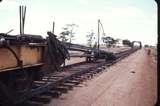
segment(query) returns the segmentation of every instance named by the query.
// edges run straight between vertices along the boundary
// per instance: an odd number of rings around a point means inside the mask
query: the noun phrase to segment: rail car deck
[[[17,62],[17,59],[18,57],[18,59],[23,62],[22,63],[23,67],[30,67],[36,65],[34,66],[40,65],[42,64],[43,46],[29,45],[14,45],[9,47],[14,51],[13,52],[10,51],[10,50],[4,47],[0,47],[0,72],[5,71],[16,69],[18,69],[20,67]],[[13,53],[14,52],[16,54],[14,55]],[[17,56],[17,57],[16,59],[15,55]]]

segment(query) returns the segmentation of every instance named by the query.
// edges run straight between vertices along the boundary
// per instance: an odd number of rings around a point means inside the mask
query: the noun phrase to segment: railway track
[[[74,87],[76,86],[85,80],[89,79],[96,75],[103,72],[103,70],[112,65],[116,63],[126,57],[138,50],[138,48],[133,48],[135,49],[132,49],[118,53],[115,54],[116,58],[117,59],[106,61],[103,59],[101,59],[95,62],[83,62],[66,66],[62,67],[62,71],[52,73],[52,74],[45,75],[41,80],[34,81],[33,84],[32,88],[28,94],[27,95],[24,102],[20,104],[17,105],[20,106],[22,105],[27,106],[41,106],[46,103],[49,103],[52,98],[58,98],[62,93],[66,93]]]

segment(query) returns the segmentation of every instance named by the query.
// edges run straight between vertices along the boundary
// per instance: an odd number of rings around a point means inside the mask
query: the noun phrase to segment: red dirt
[[[44,105],[45,106],[153,106],[156,101],[156,87],[157,89],[156,82],[156,64],[152,59],[151,57],[147,55],[147,53],[143,48],[113,66],[110,67],[105,70],[105,72],[94,78],[81,84],[82,87],[77,87],[73,89],[73,90],[66,94],[63,94],[60,98],[56,99],[53,99],[50,104]]]

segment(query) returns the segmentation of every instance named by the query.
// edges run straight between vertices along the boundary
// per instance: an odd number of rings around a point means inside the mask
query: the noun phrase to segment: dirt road
[[[50,104],[44,105],[47,106],[153,106],[156,100],[156,65],[150,56],[148,56],[146,51],[143,49],[141,49],[123,60],[120,62],[115,64],[115,65],[108,68],[101,75],[97,76],[90,80],[85,82],[78,87],[75,87],[73,90],[66,94],[63,94],[60,98],[56,99],[53,99]]]

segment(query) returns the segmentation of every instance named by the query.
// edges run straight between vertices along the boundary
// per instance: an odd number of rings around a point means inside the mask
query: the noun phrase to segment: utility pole
[[[52,34],[53,33],[54,34],[55,22],[53,22]]]
[[[157,102],[155,106],[160,106],[160,74],[159,69],[160,71],[160,64],[159,66],[160,62],[160,0],[155,0],[157,4],[158,9],[157,14],[158,18],[157,16],[158,20],[157,19],[158,23],[158,29],[157,27],[158,31],[157,34],[158,32],[158,36],[157,49],[157,61],[158,59],[157,66]]]
[[[24,34],[24,30],[25,20],[26,10],[26,6],[19,6],[19,10],[20,20],[20,35]]]
[[[98,53],[99,55],[99,51],[100,41],[100,20],[98,18],[98,34],[97,32],[98,38]]]

